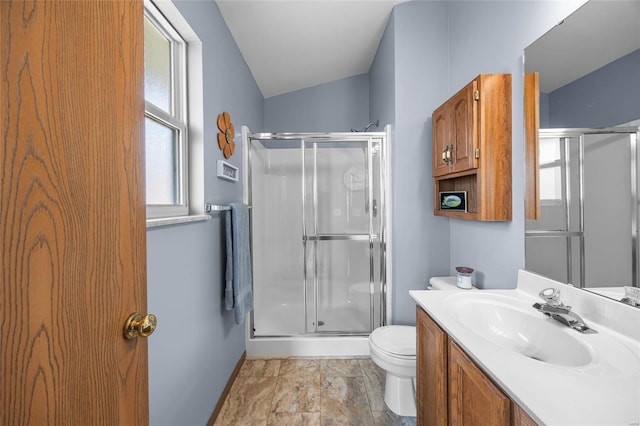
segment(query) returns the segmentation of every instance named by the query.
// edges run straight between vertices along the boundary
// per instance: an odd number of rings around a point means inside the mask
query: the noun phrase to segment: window
[[[542,202],[551,202],[556,203],[564,199],[564,177],[565,169],[563,165],[564,161],[564,157],[563,153],[564,147],[564,143],[562,138],[541,138],[539,142],[539,162],[540,198]]]
[[[145,106],[146,188],[147,218],[182,216],[189,215],[189,154],[187,100],[187,43],[153,4],[146,3],[144,20]]]

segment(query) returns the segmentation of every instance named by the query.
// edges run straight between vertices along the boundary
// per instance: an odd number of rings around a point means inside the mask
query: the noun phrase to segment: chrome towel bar
[[[231,210],[231,207],[228,205],[217,205],[210,203],[205,203],[205,213],[212,213]],[[251,206],[248,206],[249,209],[251,209]]]
[[[205,203],[205,213],[211,213],[221,211],[225,211],[230,210],[230,206],[226,205],[217,205],[209,203]]]

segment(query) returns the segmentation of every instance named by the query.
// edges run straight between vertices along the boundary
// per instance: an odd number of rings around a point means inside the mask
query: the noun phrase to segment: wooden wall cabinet
[[[539,111],[539,73],[526,73],[524,79],[525,90],[524,91],[524,116],[525,138],[525,216],[527,220],[540,220],[539,182],[539,138],[538,131],[540,126]]]
[[[510,221],[512,212],[511,155],[512,144],[511,133],[512,110],[511,105],[511,74],[481,74],[434,111],[432,118],[432,135],[434,191],[434,213],[438,215],[466,219],[485,221]],[[467,211],[441,210],[439,196],[440,191],[467,191]]]
[[[495,384],[485,374],[469,357],[429,316],[425,311],[417,307],[416,327],[417,327],[417,426],[450,425],[534,426],[536,422],[530,417]]]

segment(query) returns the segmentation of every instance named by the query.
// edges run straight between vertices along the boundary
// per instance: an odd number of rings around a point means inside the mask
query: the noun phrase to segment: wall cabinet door
[[[475,124],[476,110],[476,102],[473,96],[477,86],[475,79],[451,98],[449,102],[451,113],[451,139],[453,147],[451,167],[451,173],[461,172],[476,168],[477,164],[475,157],[475,152],[477,141],[477,132]]]
[[[458,92],[444,104],[433,112],[432,117],[433,170],[433,177],[441,176],[451,173],[455,173],[477,168],[477,161],[475,157],[475,150],[477,146],[477,130],[475,125],[477,114],[476,100],[474,96],[478,84],[475,80]]]
[[[510,411],[511,401],[497,386],[493,384],[473,362],[451,339],[449,345],[449,424],[465,426],[481,425],[508,426],[510,422]]]
[[[432,148],[433,176],[442,176],[448,174],[450,170],[449,164],[450,160],[447,156],[449,143],[450,123],[450,110],[447,105],[444,105],[433,112],[432,119]]]
[[[417,425],[430,425],[447,426],[447,334],[434,322],[428,316],[422,309],[418,307],[416,324],[418,340],[417,351]]]

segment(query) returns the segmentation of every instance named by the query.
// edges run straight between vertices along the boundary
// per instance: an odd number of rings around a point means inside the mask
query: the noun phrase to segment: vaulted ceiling
[[[262,93],[265,98],[285,93],[368,72],[394,5],[407,0],[216,0],[223,17],[232,34]]]
[[[368,72],[394,5],[410,0],[215,0],[223,17],[262,93],[266,98]],[[564,47],[556,60],[528,63],[526,68],[539,71],[546,76],[543,91],[551,91],[639,47],[639,1],[613,2],[591,0],[589,8],[582,8],[553,34],[530,51],[529,59],[533,62],[535,49],[545,51],[545,58],[558,47]],[[575,16],[592,20],[593,24],[574,26],[570,25]],[[610,12],[615,2],[619,13],[602,13],[603,8]],[[580,40],[589,42],[584,49],[575,48]],[[604,21],[604,15],[613,17],[611,21]]]

